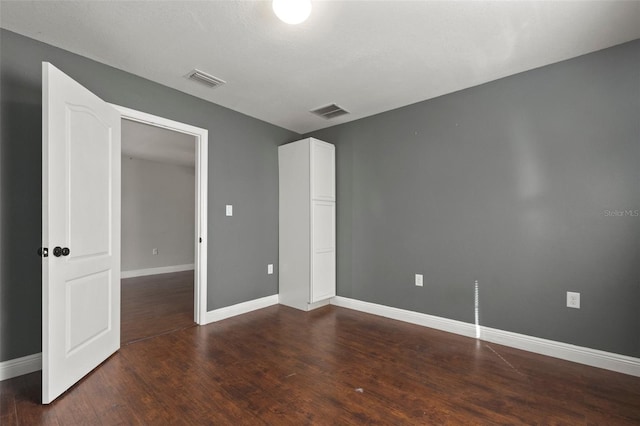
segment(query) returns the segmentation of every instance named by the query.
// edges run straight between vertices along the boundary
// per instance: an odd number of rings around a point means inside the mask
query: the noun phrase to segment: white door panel
[[[68,224],[70,244],[74,248],[70,259],[76,259],[88,256],[105,255],[110,253],[111,220],[110,216],[111,208],[110,191],[112,163],[104,159],[111,159],[113,150],[112,128],[91,110],[76,106],[68,106],[67,116],[69,120],[68,127],[75,134],[69,135],[68,155],[70,176],[68,177],[69,209]]]
[[[334,146],[324,142],[312,139],[311,147],[312,191],[312,199],[319,200],[335,201],[335,163]]]
[[[313,255],[313,263],[312,267],[313,271],[312,276],[313,283],[311,287],[311,298],[310,302],[313,303],[333,297],[336,295],[335,290],[336,286],[335,271],[335,251],[328,251],[324,252],[315,252]]]
[[[336,281],[335,272],[336,255],[335,238],[335,203],[324,201],[312,201],[312,266],[311,303],[326,299],[335,296]]]
[[[78,308],[67,310],[65,319],[66,337],[66,344],[65,351],[68,356],[80,350],[95,340],[111,330],[110,312],[112,303],[110,287],[111,271],[107,270],[70,280],[65,283],[66,289],[66,305]],[[105,305],[104,301],[109,301]]]
[[[49,248],[49,256],[43,259],[43,381],[42,403],[49,403],[116,351],[120,343],[120,113],[50,64],[43,62],[43,246]],[[55,256],[55,247],[68,248],[69,254]]]
[[[313,251],[324,250],[335,250],[335,203],[331,202],[314,201],[312,204],[313,208],[312,212],[313,216],[312,227]]]

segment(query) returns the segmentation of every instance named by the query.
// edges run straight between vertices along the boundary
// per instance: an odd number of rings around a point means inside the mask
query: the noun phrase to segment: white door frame
[[[121,113],[121,118],[138,122],[194,136],[196,140],[196,168],[195,172],[196,178],[195,240],[194,307],[194,321],[200,325],[206,324],[207,304],[207,234],[208,178],[208,130],[153,115],[117,105],[110,104]]]

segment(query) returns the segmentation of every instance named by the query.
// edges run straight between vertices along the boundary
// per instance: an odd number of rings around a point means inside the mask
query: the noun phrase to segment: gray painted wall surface
[[[633,356],[640,356],[640,217],[605,215],[605,210],[640,210],[640,76],[640,41],[606,50],[312,134],[337,146],[338,291],[340,295],[473,323],[473,281],[480,280],[480,321],[483,325]],[[34,250],[40,245],[41,199],[41,61],[48,60],[107,101],[209,129],[209,310],[276,293],[278,275],[266,276],[265,264],[277,262],[277,146],[301,136],[79,56],[0,29],[0,361],[40,352],[41,262]],[[564,307],[566,290],[582,292],[582,310],[573,310]],[[425,288],[413,287],[414,273],[424,273]],[[234,217],[224,217],[224,204],[234,204]]]
[[[640,40],[619,46],[308,135],[337,145],[338,295],[474,323],[474,280],[479,280],[481,325],[637,357],[640,353],[640,216],[608,216],[606,211],[640,210]],[[582,293],[581,310],[566,308],[566,290]],[[414,287],[414,273],[424,273],[424,288]]]
[[[49,61],[106,101],[207,129],[209,133],[209,252],[208,310],[274,294],[277,290],[277,274],[266,275],[267,263],[278,264],[278,188],[277,145],[299,139],[299,135],[88,59],[1,29],[0,34],[0,114],[2,126],[0,135],[1,181],[0,197],[1,217],[0,258],[2,262],[0,272],[0,362],[41,351],[41,260],[36,254],[41,238],[41,61]],[[234,204],[234,216],[230,218],[224,216],[225,204]]]
[[[194,264],[195,222],[195,168],[170,164],[122,156],[122,195],[121,270],[126,271],[189,264]],[[158,255],[152,255],[153,248],[158,248]]]

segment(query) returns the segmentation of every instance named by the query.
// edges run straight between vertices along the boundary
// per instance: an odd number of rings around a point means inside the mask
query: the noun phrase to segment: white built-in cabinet
[[[306,311],[329,303],[329,299],[336,294],[336,232],[335,209],[335,149],[333,145],[313,138],[309,138],[283,145],[278,148],[279,166],[279,303]]]

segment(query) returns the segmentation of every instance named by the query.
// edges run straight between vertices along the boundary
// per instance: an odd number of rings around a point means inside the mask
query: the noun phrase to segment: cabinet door
[[[311,146],[312,199],[319,200],[335,201],[335,147],[331,144],[312,139]]]
[[[310,301],[312,303],[317,302],[335,296],[336,286],[336,259],[335,236],[335,202],[313,201],[312,206],[312,274]]]

